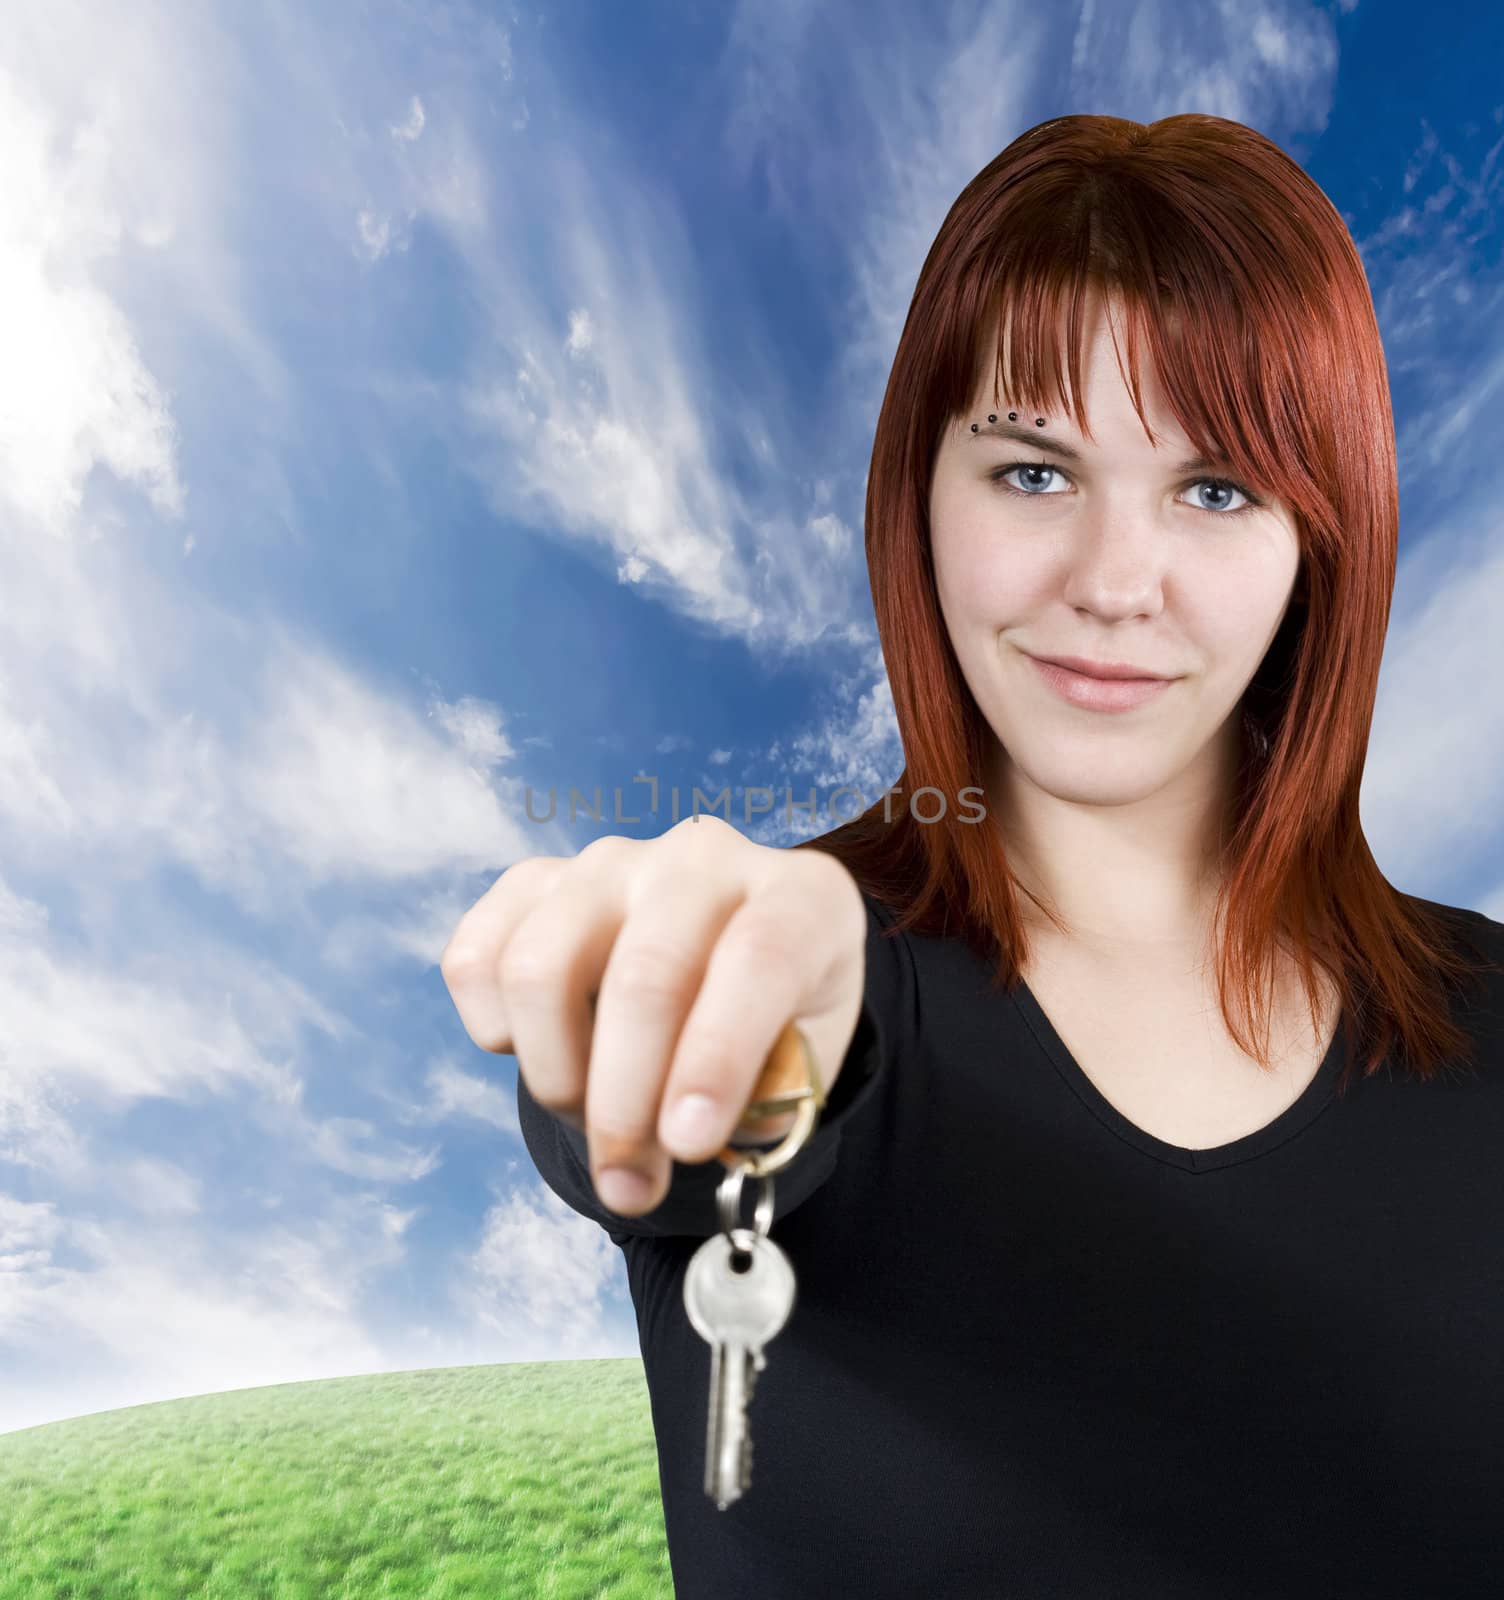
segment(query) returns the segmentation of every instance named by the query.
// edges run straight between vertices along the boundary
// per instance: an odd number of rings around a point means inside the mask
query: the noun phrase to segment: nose
[[[1061,553],[1063,596],[1074,609],[1089,612],[1109,622],[1140,615],[1156,615],[1161,610],[1170,546],[1146,518],[1130,512],[1106,512],[1076,520],[1065,539]]]

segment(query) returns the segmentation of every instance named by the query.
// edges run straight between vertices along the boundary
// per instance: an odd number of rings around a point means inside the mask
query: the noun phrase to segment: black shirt
[[[1479,979],[1453,1014],[1482,1041],[1477,1070],[1421,1083],[1389,1067],[1333,1095],[1347,1053],[1341,1026],[1310,1087],[1266,1127],[1214,1149],[1181,1149],[1135,1127],[1086,1078],[1026,986],[988,993],[989,970],[961,941],[910,934],[883,940],[890,913],[865,894],[869,923],[863,1016],[812,1142],[775,1181],[772,1230],[797,1273],[797,1305],[767,1352],[748,1413],[755,1451],[750,1489],[722,1512],[703,1490],[710,1347],[690,1327],[681,1294],[687,1260],[714,1230],[721,1163],[677,1164],[666,1200],[645,1218],[622,1218],[601,1206],[589,1178],[586,1136],[539,1108],[519,1074],[519,1116],[526,1146],[548,1187],[606,1229],[625,1255],[656,1435],[667,1540],[678,1600],[964,1597],[1081,1600],[1279,1600],[1307,1596],[1407,1600],[1504,1596],[1504,979]],[[1448,906],[1483,955],[1504,962],[1504,924]],[[748,1224],[760,1184],[747,1181],[741,1203]]]

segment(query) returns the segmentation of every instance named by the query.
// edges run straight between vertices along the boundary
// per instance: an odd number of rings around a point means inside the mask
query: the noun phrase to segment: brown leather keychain
[[[737,1125],[748,1130],[758,1122],[793,1110],[797,1118],[780,1143],[770,1150],[743,1148],[728,1143],[717,1155],[728,1169],[742,1168],[748,1177],[761,1177],[784,1169],[808,1142],[826,1102],[825,1090],[808,1041],[796,1024],[790,1020],[775,1041],[753,1090],[752,1098]]]

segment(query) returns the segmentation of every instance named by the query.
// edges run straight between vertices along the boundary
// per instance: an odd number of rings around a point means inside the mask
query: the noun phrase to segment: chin
[[[1055,798],[1077,804],[1107,806],[1129,804],[1152,795],[1173,779],[1182,768],[1169,760],[1159,741],[1143,741],[1134,749],[1129,742],[1114,750],[1104,750],[1098,741],[1063,741],[1048,749],[1037,748],[1044,740],[1020,741],[1012,753],[1005,749],[999,764],[1000,771],[1016,782],[1020,779]]]

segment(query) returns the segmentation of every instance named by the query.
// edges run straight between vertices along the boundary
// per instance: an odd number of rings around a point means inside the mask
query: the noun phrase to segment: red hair
[[[997,968],[993,986],[1015,986],[1028,950],[1015,880],[997,827],[914,820],[909,800],[926,787],[956,806],[983,777],[994,736],[963,678],[938,606],[926,517],[934,459],[947,427],[967,412],[986,378],[1026,416],[1059,407],[1091,438],[1080,396],[1083,304],[1092,291],[1113,295],[1126,311],[1129,391],[1142,421],[1137,348],[1145,339],[1168,405],[1196,450],[1277,496],[1296,513],[1303,570],[1289,609],[1241,704],[1249,731],[1223,841],[1218,979],[1222,1013],[1237,1044],[1268,1069],[1269,982],[1281,941],[1295,954],[1314,1017],[1319,1012],[1314,962],[1339,984],[1349,1054],[1341,1090],[1358,1064],[1372,1076],[1393,1048],[1422,1082],[1469,1054],[1469,1035],[1450,1018],[1449,999],[1479,970],[1460,953],[1461,919],[1386,882],[1363,839],[1358,797],[1397,563],[1398,483],[1386,364],[1363,265],[1343,221],[1318,185],[1270,140],[1239,122],[1190,113],[1143,124],[1098,114],[1055,117],[1021,134],[966,186],[948,213],[920,272],[877,422],[864,510],[866,549],[875,613],[906,760],[893,801],[882,799],[836,831],[800,843],[840,858],[863,888],[895,909],[900,928],[960,936]],[[1066,315],[1070,395],[1056,334]]]

